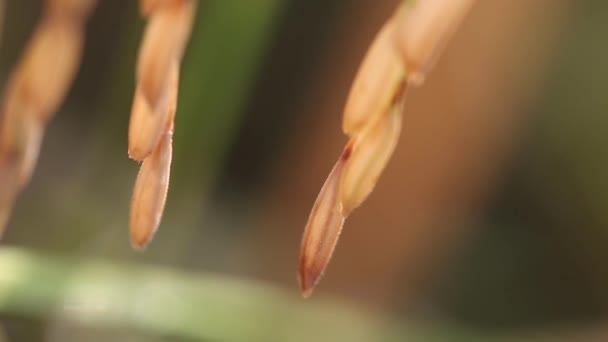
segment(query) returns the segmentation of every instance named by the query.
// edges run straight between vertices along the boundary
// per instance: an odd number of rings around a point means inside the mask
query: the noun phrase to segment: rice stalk
[[[193,0],[140,0],[140,11],[148,20],[138,55],[136,77],[136,86],[129,129],[129,144],[128,153],[131,158],[143,162],[136,180],[131,206],[130,233],[132,246],[136,249],[144,249],[148,244],[157,230],[163,213],[168,189],[172,148],[172,139],[177,100],[179,67],[192,27],[197,1]]]
[[[318,196],[306,225],[300,251],[299,280],[302,293],[305,297],[310,295],[324,272],[330,260],[345,220],[352,211],[362,204],[372,191],[395,149],[400,134],[403,102],[406,88],[421,84],[446,43],[473,4],[473,0],[412,0],[403,2],[383,26],[372,42],[353,82],[343,113],[343,131],[351,138]]]
[[[43,13],[18,63],[11,73],[4,91],[0,105],[0,185],[0,234],[4,231],[17,195],[29,182],[36,164],[45,128],[49,121],[57,111],[68,91],[78,69],[80,62],[84,37],[84,24],[97,2],[93,0],[45,0],[43,8]]]

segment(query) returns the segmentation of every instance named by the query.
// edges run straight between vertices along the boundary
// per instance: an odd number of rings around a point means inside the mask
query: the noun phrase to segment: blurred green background
[[[608,341],[608,210],[608,136],[604,131],[608,124],[607,2],[597,0],[479,1],[422,88],[411,91],[406,104],[403,135],[394,157],[372,196],[348,221],[328,272],[311,299],[301,300],[295,277],[300,236],[318,190],[346,140],[340,129],[340,112],[359,63],[376,31],[399,3],[395,0],[240,0],[206,0],[199,3],[196,23],[183,64],[175,132],[171,184],[165,214],[158,234],[144,254],[132,251],[128,241],[128,209],[138,165],[127,158],[127,126],[134,86],[134,63],[145,21],[138,15],[136,1],[101,0],[88,25],[83,63],[69,96],[47,130],[35,178],[19,199],[0,251],[0,341],[454,341],[489,340]],[[7,0],[0,49],[0,84],[4,84],[40,14],[40,0]]]

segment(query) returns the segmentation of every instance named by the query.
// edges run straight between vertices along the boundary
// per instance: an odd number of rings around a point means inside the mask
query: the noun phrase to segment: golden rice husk
[[[45,121],[52,117],[63,100],[74,78],[79,65],[82,45],[82,34],[78,28],[70,25],[63,25],[53,18],[46,18],[42,20],[25,50],[21,62],[14,72],[10,83],[14,96],[27,97],[28,105]]]
[[[163,133],[166,129],[166,125],[168,118],[175,115],[177,103],[178,89],[179,68],[175,60],[170,71],[170,78],[165,87],[156,108],[151,108],[142,93],[139,87],[136,90],[130,118],[129,129],[129,145],[128,152],[130,158],[140,161],[150,155],[159,142]]]
[[[162,96],[162,92],[170,77],[170,72],[173,62],[181,60],[191,29],[195,12],[196,1],[188,0],[177,0],[161,5],[157,5],[149,16],[149,21],[146,27],[142,43],[139,52],[136,77],[138,86],[142,94],[152,108],[156,108]]]
[[[375,122],[367,126],[360,134],[353,138],[354,142],[350,159],[345,165],[341,179],[340,196],[344,214],[347,216],[363,202],[373,190],[379,178],[389,161],[395,149],[400,135],[402,123],[402,99],[400,98]]]
[[[383,115],[386,111],[390,104],[393,89],[398,86],[406,73],[402,63],[401,58],[394,48],[394,39],[395,21],[390,19],[383,27],[375,38],[358,70],[345,105],[343,116],[343,131],[351,136],[362,130],[364,126],[378,115]]]
[[[395,31],[395,42],[401,54],[411,82],[416,85],[423,82],[426,74],[433,65],[448,41],[472,6],[475,0],[425,0],[421,1],[406,1],[397,12],[397,27]]]

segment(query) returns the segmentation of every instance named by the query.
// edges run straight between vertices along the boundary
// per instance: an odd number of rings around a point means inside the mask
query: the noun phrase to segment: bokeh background
[[[48,129],[34,180],[20,197],[0,251],[0,341],[485,341],[489,340],[608,341],[608,141],[608,62],[608,2],[597,0],[478,1],[422,88],[410,91],[405,108],[403,133],[395,155],[368,201],[349,218],[330,267],[311,300],[301,300],[296,281],[298,243],[314,199],[346,140],[340,129],[341,110],[357,67],[377,30],[399,3],[395,0],[201,0],[195,28],[184,60],[176,122],[171,186],[163,222],[151,246],[143,253],[132,251],[128,241],[128,206],[138,165],[127,158],[127,125],[133,91],[136,54],[144,23],[135,1],[101,0],[89,23],[83,63],[69,96]],[[4,84],[40,14],[40,0],[7,0],[0,49],[0,84]]]

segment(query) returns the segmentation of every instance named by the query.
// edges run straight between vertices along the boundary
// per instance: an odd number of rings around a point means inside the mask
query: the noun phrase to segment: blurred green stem
[[[218,341],[387,341],[420,340],[402,326],[379,317],[364,314],[346,305],[318,297],[313,300],[302,300],[295,288],[290,292],[265,284],[254,281],[207,274],[194,275],[162,268],[138,265],[115,264],[107,261],[81,260],[46,256],[19,249],[3,248],[0,253],[0,312],[27,316],[58,317],[86,325],[110,328],[129,328],[155,335]],[[425,336],[424,341],[435,340],[471,340],[462,338],[462,334],[445,335],[444,329],[439,329],[445,338]]]
[[[87,326],[114,329],[126,328],[154,335],[208,341],[347,341],[351,342],[362,341],[562,341],[588,340],[592,337],[603,337],[595,340],[603,340],[608,334],[604,326],[590,327],[582,331],[538,331],[498,338],[472,334],[460,328],[443,324],[422,324],[410,321],[406,324],[377,314],[364,313],[349,305],[316,295],[312,300],[301,299],[296,288],[288,291],[260,282],[205,273],[192,274],[162,267],[113,263],[108,261],[74,259],[48,256],[17,248],[1,248],[0,254],[0,313],[37,317],[60,318]]]

